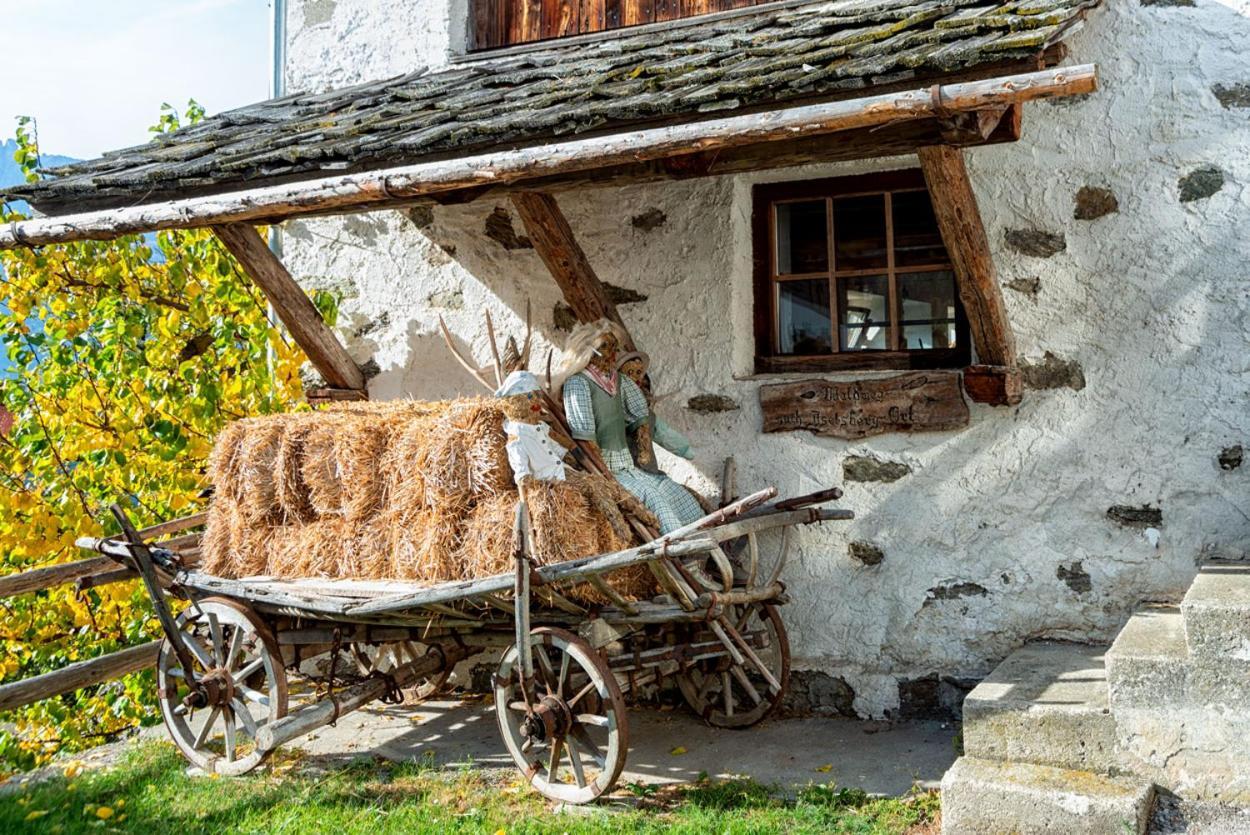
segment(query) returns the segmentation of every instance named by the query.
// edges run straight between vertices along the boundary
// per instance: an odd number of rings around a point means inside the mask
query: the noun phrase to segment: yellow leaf
[[[25,821],[30,822],[38,819],[50,813],[46,810],[34,810],[25,815]]]
[[[670,754],[675,756],[680,755],[687,753],[687,749],[683,746],[678,746],[671,749]]]
[[[100,806],[95,811],[95,815],[102,820],[106,820],[113,817],[114,811],[110,806]]]
[[[83,770],[83,763],[79,760],[72,760],[63,770],[63,776],[67,779],[72,779],[80,775]]]
[[[823,773],[827,773],[831,771],[833,765],[829,764],[825,764],[816,768],[815,771]]]

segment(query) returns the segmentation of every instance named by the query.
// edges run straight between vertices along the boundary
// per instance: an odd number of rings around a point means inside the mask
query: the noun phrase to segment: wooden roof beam
[[[366,381],[363,374],[306,294],[252,226],[245,223],[228,223],[213,226],[213,231],[265,295],[293,338],[331,388],[354,390],[363,394],[366,390]]]
[[[981,364],[1011,369],[1016,366],[1016,350],[1013,332],[1007,319],[1004,300],[975,196],[967,173],[962,150],[947,146],[930,146],[919,150],[918,154],[940,231],[956,275],[960,298],[968,318],[972,340]]]
[[[593,322],[605,317],[626,328],[617,309],[577,241],[567,220],[553,196],[540,192],[516,192],[511,197],[535,250],[548,268],[576,317],[582,322]],[[631,351],[635,348],[631,335],[627,340],[626,349]]]
[[[538,178],[782,140],[791,140],[944,115],[953,111],[986,109],[1035,99],[1092,92],[1096,87],[1096,68],[1090,64],[924,88],[643,129],[397,167],[145,205],[23,221],[0,227],[0,249],[114,237],[163,229],[194,228],[233,222],[266,222],[319,213],[364,211],[405,200],[484,185],[511,184]]]

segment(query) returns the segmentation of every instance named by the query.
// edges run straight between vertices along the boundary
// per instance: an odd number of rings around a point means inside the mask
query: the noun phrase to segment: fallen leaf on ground
[[[815,771],[819,772],[826,773],[830,772],[832,768],[832,764],[826,764],[816,768]]]
[[[683,746],[678,746],[671,749],[670,754],[675,756],[680,755],[687,753],[687,749]]]

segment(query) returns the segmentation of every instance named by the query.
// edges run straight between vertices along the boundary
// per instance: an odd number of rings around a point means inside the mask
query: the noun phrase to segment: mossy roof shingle
[[[836,0],[757,9],[730,17],[715,16],[659,31],[652,27],[590,42],[554,42],[536,49],[321,93],[300,93],[225,112],[143,144],[53,170],[49,179],[7,191],[50,214],[137,204],[507,147],[535,144],[574,134],[692,119],[790,101],[840,97],[875,86],[935,78],[982,67],[1034,59],[1064,36],[1098,0]]]

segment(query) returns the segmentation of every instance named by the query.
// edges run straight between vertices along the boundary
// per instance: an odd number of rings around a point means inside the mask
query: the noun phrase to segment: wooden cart
[[[558,802],[585,803],[610,790],[623,769],[628,748],[626,697],[671,676],[693,711],[714,726],[738,728],[756,724],[780,702],[788,683],[790,651],[778,606],[788,600],[780,578],[794,525],[853,518],[850,511],[815,506],[841,494],[836,489],[780,503],[771,489],[748,496],[672,534],[628,550],[536,567],[529,556],[526,508],[518,504],[515,532],[515,571],[469,582],[433,585],[339,580],[224,579],[193,570],[171,549],[147,546],[119,507],[113,509],[125,535],[115,538],[78,540],[80,546],[106,555],[141,574],[165,633],[156,665],[159,703],[168,732],[188,761],[208,772],[237,776],[257,766],[275,748],[374,701],[398,702],[405,692],[420,698],[437,693],[456,664],[476,654],[504,649],[493,679],[495,711],[505,746],[519,769],[540,793]],[[647,601],[627,601],[604,579],[614,571],[638,565],[650,567],[665,593]],[[587,605],[571,588],[590,584],[609,605]],[[296,683],[310,693],[303,706],[290,711],[290,686]],[[189,602],[176,617],[167,604],[166,594]],[[761,535],[772,531],[772,558],[763,559]]]

